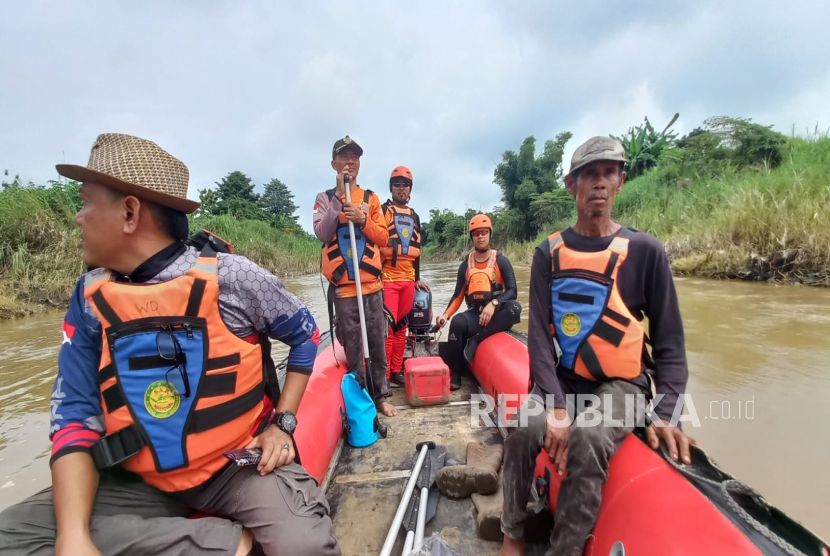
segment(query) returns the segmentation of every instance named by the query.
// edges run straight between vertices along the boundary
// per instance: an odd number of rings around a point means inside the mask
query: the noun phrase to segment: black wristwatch
[[[293,435],[297,425],[297,420],[295,415],[289,411],[277,413],[275,417],[274,424],[280,429],[290,435]]]

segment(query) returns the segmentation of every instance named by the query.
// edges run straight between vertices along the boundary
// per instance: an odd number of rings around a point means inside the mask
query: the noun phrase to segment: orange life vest
[[[384,264],[395,267],[400,257],[412,262],[419,257],[421,243],[420,222],[416,213],[410,208],[400,209],[390,202],[383,204],[383,213],[391,212],[392,218],[388,225],[389,239],[387,246],[381,248]]]
[[[559,365],[589,380],[604,380],[618,378],[631,380],[641,375],[645,334],[643,325],[628,310],[619,293],[616,280],[619,268],[626,259],[631,231],[623,227],[605,250],[598,252],[582,252],[571,249],[565,245],[560,232],[552,234],[549,238],[552,263],[551,299],[552,314],[551,333],[562,352]]]
[[[343,212],[340,212],[335,235],[331,240],[323,245],[322,264],[322,274],[336,287],[355,284],[355,278],[349,233],[348,220]],[[358,262],[362,285],[380,281],[382,273],[382,262],[380,250],[355,224],[354,228],[356,245],[358,252]],[[368,212],[369,199],[372,194],[371,190],[364,190],[363,208]],[[330,200],[335,197],[335,190],[331,189],[326,192]]]
[[[489,257],[484,268],[476,268],[475,251],[473,251],[468,255],[467,268],[465,280],[465,300],[469,306],[478,308],[490,302],[497,293],[500,293],[505,288],[500,276],[496,274],[496,266],[498,253],[495,249],[491,249]]]
[[[98,375],[107,435],[93,447],[93,457],[110,465],[120,462],[124,468],[141,476],[149,484],[166,492],[177,492],[202,484],[228,463],[222,451],[242,448],[249,443],[263,411],[267,377],[264,372],[262,347],[239,338],[228,329],[221,318],[218,301],[219,293],[216,254],[207,246],[187,274],[156,284],[131,284],[112,281],[110,271],[92,277],[84,284],[84,294],[102,325],[102,353]]]

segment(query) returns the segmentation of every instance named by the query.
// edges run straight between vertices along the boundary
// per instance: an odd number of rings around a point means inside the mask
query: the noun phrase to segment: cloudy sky
[[[593,134],[620,134],[647,116],[660,127],[679,111],[678,132],[690,131],[711,115],[745,116],[787,133],[830,128],[830,4],[822,0],[794,0],[786,2],[660,1],[615,2],[475,1],[353,2],[88,1],[4,2],[0,24],[0,169],[40,183],[56,177],[55,162],[86,163],[94,139],[100,132],[122,132],[149,138],[189,165],[191,198],[233,169],[247,173],[260,186],[276,176],[294,191],[302,224],[309,230],[314,193],[334,185],[330,156],[333,141],[347,133],[365,148],[359,182],[386,197],[389,172],[397,164],[409,165],[415,176],[413,205],[423,216],[433,207],[490,209],[499,202],[499,189],[492,183],[493,169],[505,150],[516,149],[527,135],[535,135],[539,146],[564,129],[574,133],[566,155]]]

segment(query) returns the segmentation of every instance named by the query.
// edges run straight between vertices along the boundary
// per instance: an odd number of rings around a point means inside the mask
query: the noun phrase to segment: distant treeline
[[[613,217],[623,224],[652,234],[665,242],[676,273],[718,277],[736,277],[760,280],[786,280],[830,286],[830,140],[827,133],[816,129],[802,136],[786,136],[768,127],[743,118],[719,117],[707,119],[702,125],[680,138],[671,128],[677,120],[678,114],[659,132],[647,120],[619,136],[630,162],[624,166],[629,178],[615,204]],[[573,199],[564,188],[562,155],[572,133],[566,131],[547,141],[538,155],[534,136],[526,138],[518,152],[507,150],[494,170],[494,183],[502,190],[502,204],[489,212],[494,224],[495,244],[520,261],[528,261],[536,244],[553,231],[568,226],[575,219]],[[424,227],[426,257],[440,258],[455,257],[469,247],[466,225],[475,210],[461,214],[433,209]]]

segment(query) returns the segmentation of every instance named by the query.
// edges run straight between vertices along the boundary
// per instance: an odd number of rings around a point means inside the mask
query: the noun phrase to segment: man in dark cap
[[[543,241],[534,252],[530,284],[528,346],[533,390],[519,410],[518,422],[527,424],[511,429],[505,444],[504,479],[504,503],[501,526],[505,535],[501,556],[524,554],[523,528],[537,454],[544,448],[559,475],[566,473],[557,499],[549,556],[580,556],[601,506],[601,489],[607,476],[609,461],[634,426],[644,426],[645,407],[651,391],[646,366],[654,372],[657,395],[662,395],[647,431],[648,444],[654,449],[664,440],[673,459],[690,463],[690,444],[694,443],[677,425],[687,378],[683,327],[674,284],[665,250],[657,238],[620,225],[611,219],[611,208],[626,179],[624,149],[618,141],[605,137],[593,137],[575,150],[564,186],[575,198],[577,213],[575,224]],[[645,347],[644,317],[648,317],[651,354]],[[595,396],[591,412],[585,412],[585,395]]]
[[[332,167],[336,173],[336,187],[317,194],[314,206],[313,225],[316,236],[323,243],[322,272],[329,282],[329,303],[333,303],[336,339],[344,346],[349,369],[364,375],[364,354],[355,273],[359,271],[370,362],[367,388],[377,407],[385,416],[396,416],[396,408],[386,400],[391,393],[387,372],[386,338],[389,331],[383,304],[382,256],[381,249],[388,245],[389,235],[380,200],[376,194],[357,183],[363,149],[347,135],[335,142],[332,151]],[[355,269],[352,256],[349,226],[350,220],[354,227],[359,269]],[[348,186],[351,202],[345,197]]]

